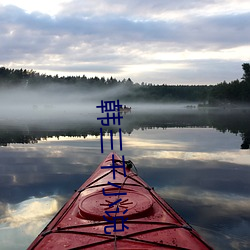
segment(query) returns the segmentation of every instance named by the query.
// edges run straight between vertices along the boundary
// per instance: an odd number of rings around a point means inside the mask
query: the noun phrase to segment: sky
[[[103,77],[107,78],[114,77],[120,80],[130,78],[137,83],[170,84],[216,84],[225,80],[230,81],[241,78],[243,74],[241,65],[246,62],[250,62],[250,0],[244,0],[224,0],[128,0],[124,1],[110,0],[45,0],[41,1],[27,0],[0,0],[0,67],[19,69],[32,69],[40,73],[63,76],[72,76]]]

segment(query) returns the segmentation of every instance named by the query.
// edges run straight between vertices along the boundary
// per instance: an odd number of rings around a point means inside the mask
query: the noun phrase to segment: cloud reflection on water
[[[7,206],[5,210],[5,215],[4,217],[0,219],[0,222],[13,228],[21,226],[25,224],[30,224],[32,220],[32,225],[37,219],[38,223],[42,218],[47,217],[52,215],[59,210],[59,206],[56,197],[50,197],[36,198],[34,197],[17,204],[7,204]],[[33,234],[33,232],[28,230],[28,231],[25,230],[26,233]]]
[[[161,159],[176,159],[204,161],[218,161],[232,163],[237,164],[244,165],[249,168],[250,157],[249,153],[246,151],[235,150],[230,152],[226,151],[221,151],[217,153],[211,152],[212,153],[200,152],[192,152],[168,151],[154,152],[152,155],[153,157]]]
[[[0,218],[0,240],[2,249],[22,249],[26,245],[27,247],[40,232],[44,228],[47,223],[54,215],[58,211],[62,205],[62,198],[57,196],[46,197],[38,198],[33,197],[23,201],[17,204],[5,204],[4,214]]]
[[[189,222],[199,227],[204,227],[224,234],[232,239],[221,238],[216,241],[214,235],[211,240],[216,246],[225,246],[224,249],[238,249],[237,244],[241,247],[250,230],[244,231],[250,227],[250,219],[248,213],[250,209],[249,192],[250,167],[248,168],[250,160],[249,152],[235,149],[241,138],[229,133],[221,133],[213,129],[205,128],[199,129],[195,128],[189,129],[168,129],[134,130],[131,135],[123,134],[123,151],[119,153],[134,162],[141,177],[159,193]],[[1,177],[0,187],[2,191],[0,195],[0,211],[4,214],[0,220],[2,227],[1,236],[7,238],[14,234],[18,237],[17,242],[22,242],[21,236],[26,237],[22,231],[29,230],[29,226],[21,222],[27,218],[33,221],[33,226],[37,226],[37,233],[41,230],[41,226],[45,220],[42,213],[35,217],[29,217],[30,211],[35,211],[36,206],[46,199],[52,208],[56,208],[53,198],[55,194],[68,198],[74,189],[78,188],[90,175],[110,150],[109,134],[104,138],[105,154],[100,154],[100,138],[95,136],[87,138],[53,138],[30,145],[11,144],[8,148],[2,148],[0,165]],[[118,142],[118,136],[114,136],[115,149]],[[26,247],[35,236],[31,239],[27,236],[30,240],[25,242]],[[212,233],[205,232],[208,240]],[[236,235],[245,239],[235,240]],[[34,200],[28,198],[32,195],[37,197]],[[10,228],[11,225],[15,226],[14,220],[16,220],[16,227]],[[46,210],[46,204],[41,210]],[[40,223],[35,221],[40,217]],[[45,224],[50,220],[48,216]]]

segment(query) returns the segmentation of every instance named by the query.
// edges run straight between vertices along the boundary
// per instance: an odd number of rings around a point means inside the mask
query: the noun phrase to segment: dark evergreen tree
[[[244,72],[243,77],[242,76],[243,81],[248,82],[250,81],[250,64],[249,63],[245,63],[241,65],[243,66],[242,67]]]

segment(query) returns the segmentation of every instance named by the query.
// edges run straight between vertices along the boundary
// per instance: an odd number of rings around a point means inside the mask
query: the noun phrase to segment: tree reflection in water
[[[227,131],[236,135],[240,134],[242,138],[242,143],[238,148],[245,149],[249,149],[250,141],[250,109],[225,110],[221,109],[214,110],[204,109],[199,109],[172,111],[171,110],[165,111],[163,110],[157,111],[147,111],[141,112],[137,111],[130,113],[125,116],[121,125],[123,134],[131,134],[134,130],[141,129],[160,128],[167,129],[165,128],[207,127],[216,129],[223,133]],[[73,121],[65,123],[60,121],[52,120],[45,122],[41,122],[37,124],[29,124],[29,122],[21,125],[5,124],[0,124],[0,146],[7,146],[12,143],[20,143],[24,144],[29,143],[37,143],[39,140],[54,137],[66,136],[71,137],[85,137],[89,135],[93,135],[98,136],[100,132],[100,125],[95,121],[96,117],[92,116],[88,116],[88,122],[77,119]],[[111,126],[104,129],[105,133],[112,129],[114,133],[118,132],[118,128]]]

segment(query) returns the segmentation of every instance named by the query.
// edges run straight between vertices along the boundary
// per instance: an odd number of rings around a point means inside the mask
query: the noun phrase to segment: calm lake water
[[[216,110],[200,110],[196,108],[189,109],[184,106],[158,106],[154,108],[134,106],[133,112],[123,115],[120,126],[113,126],[114,138],[114,150],[119,154],[133,161],[137,168],[140,176],[151,186],[211,244],[216,249],[250,249],[250,152],[249,148],[250,136],[250,110],[230,110],[226,109]],[[56,111],[51,107],[33,107],[24,114],[30,113],[30,116],[5,116],[0,119],[0,237],[1,249],[25,249],[73,193],[92,173],[110,151],[110,137],[108,132],[110,128],[104,128],[97,119],[102,114],[96,110],[91,110],[87,112],[75,112],[71,110]],[[104,154],[101,153],[100,135],[100,126],[104,129]],[[123,151],[119,149],[118,128],[122,129],[122,139]]]

